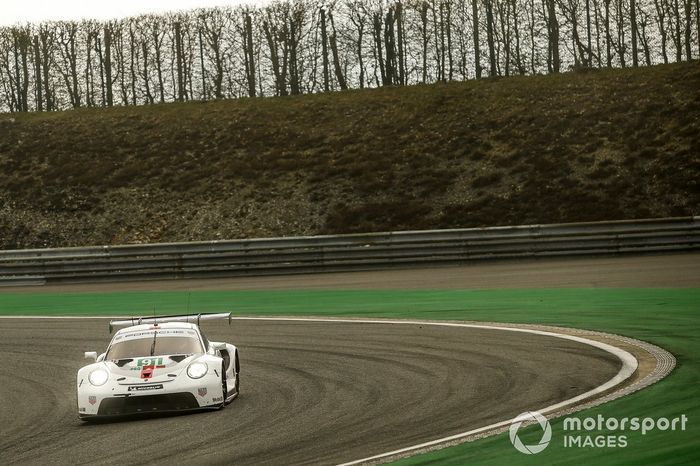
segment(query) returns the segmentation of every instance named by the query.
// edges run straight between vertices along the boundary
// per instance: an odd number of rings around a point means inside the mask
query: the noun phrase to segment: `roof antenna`
[[[188,316],[190,312],[190,303],[191,293],[192,292],[188,291],[187,308],[187,312]]]

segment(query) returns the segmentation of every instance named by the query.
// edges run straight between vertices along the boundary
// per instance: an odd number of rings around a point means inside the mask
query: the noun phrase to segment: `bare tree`
[[[34,78],[36,93],[36,109],[39,113],[43,111],[42,74],[41,71],[41,55],[39,43],[39,37],[35,34],[33,38],[34,56]]]
[[[561,64],[559,49],[559,22],[556,13],[555,0],[545,0],[547,9],[548,41],[548,47],[551,64],[550,72],[556,73],[560,72]]]
[[[202,32],[206,42],[209,61],[212,63],[213,69],[212,77],[214,93],[214,98],[219,99],[223,98],[224,64],[225,57],[224,52],[223,38],[224,28],[227,27],[225,17],[220,10],[211,9],[207,10],[203,10],[200,14],[199,30]],[[206,90],[203,88],[203,94],[206,95]]]
[[[606,59],[608,68],[612,67],[612,38],[610,26],[610,12],[611,0],[603,0],[605,7],[605,26],[606,48]]]
[[[60,54],[62,59],[58,68],[64,80],[70,98],[71,104],[75,109],[81,106],[81,98],[77,68],[78,64],[77,44],[78,24],[69,22],[61,22],[58,26],[58,38]]]
[[[397,37],[396,35],[397,53],[398,58],[397,62],[398,70],[398,84],[402,85],[406,85],[406,76],[405,53],[404,47],[405,41],[404,25],[403,6],[399,0],[395,5],[395,18]]]
[[[334,72],[339,86],[341,90],[347,90],[348,88],[347,84],[342,68],[339,55],[337,41],[337,36],[335,24],[333,17],[332,11],[329,11],[328,16],[330,21],[331,27],[332,32],[329,39],[333,58],[334,68]]]
[[[110,27],[108,24],[104,29],[104,37],[105,57],[104,62],[105,76],[106,96],[107,106],[111,107],[113,104],[113,86],[114,82],[112,72],[112,32]]]
[[[255,57],[253,41],[253,37],[252,22],[250,12],[246,10],[244,18],[243,35],[244,33],[244,51],[246,79],[248,88],[248,97],[256,97],[255,82]]]
[[[358,62],[359,72],[359,86],[362,90],[365,86],[365,70],[363,44],[364,35],[368,17],[369,16],[363,2],[360,0],[352,0],[346,4],[349,11],[349,20],[354,26],[356,32],[355,47],[355,51]]]
[[[106,22],[52,22],[35,25],[0,28],[0,111],[49,111],[86,106],[134,105],[201,99],[293,94],[388,85],[403,85],[481,77],[485,68],[490,76],[560,71],[575,66],[634,66],[696,58],[700,51],[698,0],[278,0],[264,7],[203,9],[164,15],[149,15]]]
[[[388,82],[383,53],[383,48],[382,44],[383,40],[383,14],[381,9],[373,13],[373,25],[374,47],[373,51],[381,76],[380,85],[386,85],[391,84]]]
[[[327,92],[330,90],[329,79],[329,71],[328,48],[328,35],[326,21],[326,13],[323,7],[320,10],[320,16],[321,20],[320,22],[321,28],[322,52],[323,74],[324,91]]]
[[[494,33],[493,0],[484,0],[486,11],[487,39],[489,51],[490,71],[490,76],[497,76],[495,40]]]
[[[50,80],[51,66],[54,54],[55,35],[53,29],[48,27],[47,25],[41,25],[39,28],[39,34],[41,54],[41,66],[43,74],[43,87],[46,103],[46,110],[51,111],[55,109],[54,100],[54,96]]]
[[[638,31],[637,16],[636,18],[637,11],[636,0],[630,0],[630,16],[631,28],[630,35],[631,33],[632,57],[632,66],[637,68],[638,64]]]
[[[684,0],[685,24],[685,41],[686,59],[691,61],[692,57],[691,46],[692,24],[692,0]]]
[[[482,72],[480,57],[479,29],[478,2],[478,0],[472,0],[473,29],[474,46],[475,66],[475,74],[477,79],[481,78]]]
[[[288,35],[288,25],[287,21],[288,15],[288,5],[282,4],[274,4],[266,11],[266,16],[262,24],[266,39],[270,56],[269,56],[275,79],[275,90],[277,95],[284,96],[288,95],[287,84],[287,78],[289,51],[286,39]]]

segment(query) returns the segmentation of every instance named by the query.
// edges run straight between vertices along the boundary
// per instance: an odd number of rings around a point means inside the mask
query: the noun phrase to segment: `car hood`
[[[180,376],[186,369],[188,365],[203,355],[201,354],[195,354],[193,355],[177,355],[147,356],[104,361],[105,366],[110,373],[117,378],[117,382],[121,384],[148,383],[171,380],[175,377]]]

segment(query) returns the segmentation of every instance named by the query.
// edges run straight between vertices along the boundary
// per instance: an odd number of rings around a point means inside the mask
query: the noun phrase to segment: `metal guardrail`
[[[0,285],[141,280],[330,272],[462,263],[474,260],[639,253],[700,250],[700,217],[679,218],[462,229],[358,234],[221,241],[17,250],[0,251]]]

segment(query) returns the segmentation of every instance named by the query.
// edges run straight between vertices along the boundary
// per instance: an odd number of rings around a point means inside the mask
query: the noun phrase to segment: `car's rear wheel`
[[[240,393],[240,365],[239,361],[238,352],[236,352],[235,357],[235,372],[236,376],[235,381],[235,385],[236,395],[238,396]]]
[[[223,408],[226,404],[227,392],[228,392],[227,387],[227,381],[225,369],[224,365],[222,364],[221,372],[222,376],[221,375],[222,381],[222,401],[219,408]]]
[[[234,369],[235,380],[234,385],[234,389],[233,394],[229,397],[227,393],[225,396],[225,402],[228,403],[232,402],[234,398],[238,397],[240,393],[240,366],[238,357],[238,353],[236,351],[234,362],[235,362]]]

